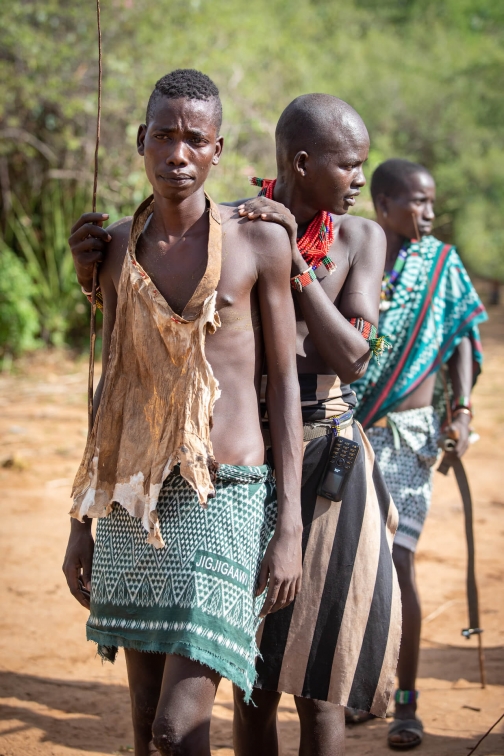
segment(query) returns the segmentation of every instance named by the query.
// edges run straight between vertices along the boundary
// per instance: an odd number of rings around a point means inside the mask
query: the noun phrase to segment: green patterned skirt
[[[159,499],[157,509],[165,547],[159,550],[146,543],[146,534],[140,519],[131,517],[124,508],[116,503],[109,516],[98,520],[92,573],[91,612],[87,625],[87,639],[97,642],[101,656],[113,660],[118,647],[132,648],[140,651],[178,654],[205,664],[240,687],[249,698],[255,679],[255,660],[258,652],[255,637],[259,623],[258,616],[264,597],[255,598],[255,588],[262,558],[275,526],[277,507],[274,481],[269,466],[245,467],[220,465],[217,475],[215,498],[209,500],[207,510],[201,506],[193,489],[176,471],[165,480]]]

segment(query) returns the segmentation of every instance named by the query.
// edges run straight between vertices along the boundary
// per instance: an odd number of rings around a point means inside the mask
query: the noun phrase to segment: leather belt
[[[327,435],[332,434],[336,427],[338,431],[351,426],[353,423],[353,415],[344,420],[336,426],[328,423],[321,424],[311,423],[305,423],[303,426],[303,440],[307,441]]]
[[[338,432],[352,425],[353,423],[353,413],[344,413],[345,415],[350,414],[348,418],[345,417],[337,426],[333,426],[329,420],[324,423],[303,423],[303,440],[308,441],[331,434],[337,427]],[[271,437],[269,428],[263,427],[262,431],[265,447],[271,447]]]

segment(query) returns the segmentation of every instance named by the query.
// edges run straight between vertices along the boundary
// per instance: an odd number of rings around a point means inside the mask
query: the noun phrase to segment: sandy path
[[[131,752],[132,735],[129,720],[129,703],[123,654],[115,665],[101,665],[91,644],[85,643],[85,612],[69,595],[60,569],[68,532],[69,486],[83,449],[86,433],[85,398],[86,366],[55,354],[44,354],[19,366],[18,376],[0,377],[0,479],[2,495],[0,655],[0,756],[74,756]],[[466,626],[465,582],[465,546],[462,509],[454,480],[437,475],[434,502],[417,559],[424,617],[431,618],[424,624],[420,677],[420,714],[427,729],[423,748],[416,752],[437,756],[465,754],[504,709],[504,479],[504,407],[492,397],[502,396],[504,364],[504,311],[493,311],[491,323],[483,329],[487,361],[475,395],[476,426],[483,439],[467,453],[467,467],[476,503],[475,521],[478,555],[477,562],[489,686],[484,691],[479,688],[476,641],[465,642],[459,631]],[[232,707],[229,683],[222,684],[215,707],[212,729],[212,754],[231,756]],[[384,743],[387,722],[379,721],[348,730],[348,755],[390,754]],[[292,697],[282,699],[280,725],[284,756],[297,754],[298,724]],[[500,726],[476,752],[480,755],[504,754],[504,727]]]

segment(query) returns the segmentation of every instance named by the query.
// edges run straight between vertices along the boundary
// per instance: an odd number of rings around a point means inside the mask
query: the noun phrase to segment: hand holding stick
[[[98,275],[98,266],[96,262],[93,269],[93,276],[91,293],[90,338],[89,371],[88,380],[88,438],[90,437],[93,426],[93,392],[96,332],[96,295]],[[100,139],[101,117],[102,83],[102,51],[101,30],[100,7],[100,0],[96,0],[97,27],[98,37],[98,96],[97,119],[95,151],[94,162],[94,174],[92,204],[92,210],[96,213],[96,204],[98,173],[98,158]]]

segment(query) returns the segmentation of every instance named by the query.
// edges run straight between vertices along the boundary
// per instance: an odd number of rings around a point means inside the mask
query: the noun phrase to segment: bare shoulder
[[[106,228],[113,239],[109,243],[108,253],[107,257],[120,258],[122,260],[126,252],[131,228],[132,216],[127,216],[115,222]]]
[[[132,215],[121,219],[108,226],[107,230],[112,238],[107,247],[104,259],[100,266],[100,285],[104,284],[106,279],[109,279],[116,284],[121,272],[122,266],[127,249],[132,219]]]
[[[122,253],[123,257],[127,248],[132,220],[132,216],[127,216],[111,224],[107,229],[112,238],[111,242],[109,244],[109,254],[113,254],[116,255]]]
[[[378,259],[384,262],[386,250],[386,239],[384,231],[377,222],[359,216],[351,215],[345,215],[341,222],[340,229],[340,236],[348,246],[349,256],[350,260],[355,261],[367,261],[371,258],[374,260]]]
[[[234,207],[219,205],[224,233],[234,243],[244,244],[254,256],[258,265],[258,269],[264,270],[280,263],[284,260],[286,265],[290,266],[291,258],[291,249],[288,234],[283,227],[275,223],[270,223],[260,220],[250,221],[239,216]]]
[[[222,202],[220,206],[234,207],[235,208],[246,202],[252,198],[245,198],[243,199],[239,199],[234,201],[226,202]]]

